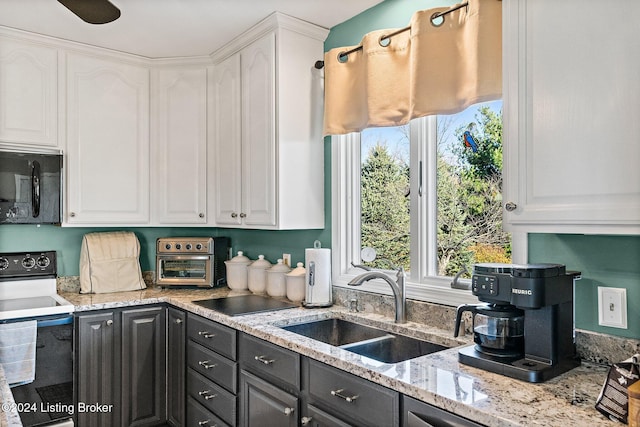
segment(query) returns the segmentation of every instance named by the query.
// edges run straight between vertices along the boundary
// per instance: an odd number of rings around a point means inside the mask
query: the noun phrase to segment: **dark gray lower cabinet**
[[[298,425],[299,413],[299,401],[298,397],[288,393],[273,385],[245,371],[241,371],[240,378],[241,407],[240,412],[241,425],[248,427],[295,427]]]
[[[116,350],[115,346],[116,328],[114,312],[102,312],[92,314],[84,314],[77,317],[75,331],[74,343],[76,347],[76,375],[74,379],[77,402],[90,404],[97,403],[111,406],[109,411],[95,413],[87,412],[77,412],[77,425],[89,427],[113,427],[117,419],[119,406],[115,404],[115,364]]]
[[[169,307],[167,315],[167,420],[169,424],[175,427],[180,427],[185,425],[185,370],[186,358],[185,351],[186,329],[186,315],[183,311]]]
[[[428,404],[407,396],[403,396],[403,427],[477,427],[482,425],[443,410]]]
[[[306,405],[306,414],[301,419],[301,425],[311,427],[351,427],[351,424],[342,421],[336,417],[311,405]]]
[[[151,426],[166,423],[166,308],[162,306],[147,306],[137,308],[116,310],[96,313],[82,313],[77,315],[76,349],[76,378],[77,402],[89,404],[113,405],[111,411],[78,413],[78,425],[85,427],[101,426]]]

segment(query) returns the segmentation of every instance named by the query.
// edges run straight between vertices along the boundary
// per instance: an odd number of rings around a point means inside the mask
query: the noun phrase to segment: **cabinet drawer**
[[[235,394],[237,391],[237,364],[207,348],[200,345],[190,340],[187,345],[187,363],[189,367]]]
[[[307,414],[305,418],[304,416],[301,423],[303,426],[314,427],[351,427],[351,424],[346,423],[330,414],[319,409],[309,404],[306,409]]]
[[[219,324],[212,321],[190,313],[188,317],[187,334],[188,338],[233,360],[236,360],[236,330]]]
[[[300,389],[300,355],[271,343],[245,334],[240,335],[240,361],[242,368],[259,376],[266,377],[274,382],[291,386],[298,390]]]
[[[211,427],[215,426],[222,427],[227,427],[228,425],[197,402],[192,397],[187,397],[186,408],[186,412],[187,426],[200,426]]]
[[[358,424],[373,426],[390,427],[399,425],[399,393],[316,361],[309,360],[308,380],[309,388],[309,403],[326,409],[331,413],[338,414],[342,417],[346,417]]]
[[[235,396],[193,370],[189,369],[187,373],[187,392],[189,396],[227,423],[233,427],[236,423],[236,396]]]

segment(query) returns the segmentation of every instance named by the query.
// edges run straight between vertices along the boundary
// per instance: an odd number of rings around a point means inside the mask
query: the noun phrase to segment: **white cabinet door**
[[[149,220],[149,72],[145,67],[110,59],[104,59],[71,53],[67,57],[66,85],[67,89],[67,106],[68,162],[67,223],[72,224],[146,224]]]
[[[276,153],[275,130],[276,119],[275,112],[275,33],[270,33],[250,45],[241,52],[242,124],[242,178],[242,214],[246,225],[253,226],[276,226]]]
[[[207,220],[206,213],[207,169],[207,99],[207,71],[205,67],[198,68],[160,69],[154,73],[153,86],[153,111],[151,123],[152,135],[152,168],[153,172],[152,193],[153,206],[152,221],[158,224],[205,224]]]
[[[615,10],[602,8],[600,4],[578,0],[530,0],[503,2],[504,39],[504,58],[505,224],[512,230],[532,231],[640,234],[640,120],[640,55],[640,41],[635,20],[640,12],[640,3],[633,0],[622,1]]]
[[[240,54],[238,53],[218,64],[210,70],[209,95],[210,115],[211,125],[209,129],[211,144],[209,151],[211,183],[211,211],[215,212],[215,225],[239,226],[242,222],[241,214],[242,169],[240,83]]]
[[[15,39],[11,37],[0,36],[0,143],[26,147],[30,146],[56,148],[58,144],[57,133],[58,129],[57,86],[57,50],[43,45]]]

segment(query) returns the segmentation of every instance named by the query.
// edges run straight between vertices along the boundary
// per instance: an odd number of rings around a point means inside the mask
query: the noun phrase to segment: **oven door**
[[[32,383],[12,387],[11,389],[23,426],[73,426],[74,407],[73,402],[73,315],[53,315],[34,318],[38,321],[36,344],[36,360],[35,379]]]
[[[213,287],[213,275],[211,255],[156,255],[156,284],[163,286],[188,286]]]

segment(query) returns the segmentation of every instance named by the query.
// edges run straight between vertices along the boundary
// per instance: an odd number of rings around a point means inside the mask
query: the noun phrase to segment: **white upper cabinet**
[[[637,17],[640,13],[640,1],[628,0],[616,3],[616,8],[602,7],[601,3],[576,0],[503,1],[504,108],[505,190],[504,194],[505,226],[514,231],[620,234],[640,234],[640,68],[640,38],[637,34]]]
[[[152,154],[152,224],[206,224],[207,220],[207,77],[206,65],[193,67],[166,67],[154,69],[152,76],[151,150]]]
[[[68,53],[66,63],[66,85],[68,149],[66,155],[68,171],[66,222],[70,224],[147,224],[149,220],[149,71],[145,66],[106,57],[97,57],[76,53]]]
[[[323,43],[328,31],[324,29],[277,13],[272,15],[213,55],[214,64],[210,86],[210,161],[213,171],[211,178],[211,211],[215,213],[215,225],[245,228],[268,229],[307,229],[324,227],[324,149],[321,127],[322,96],[321,83],[313,68],[315,61],[323,57]]]
[[[40,148],[58,148],[58,114],[57,78],[58,56],[57,49],[26,40],[19,40],[0,32],[0,144],[14,146],[19,149]]]

